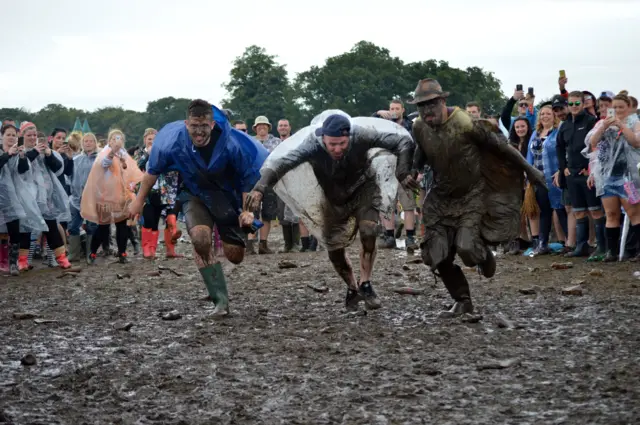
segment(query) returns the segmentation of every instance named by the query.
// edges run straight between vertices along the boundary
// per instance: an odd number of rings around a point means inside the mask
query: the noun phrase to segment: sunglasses
[[[528,103],[521,103],[520,102],[519,107],[527,107],[529,106]]]
[[[236,129],[239,131],[247,133],[249,131],[246,129]]]
[[[580,106],[581,104],[580,100],[575,102],[568,102],[568,106]]]

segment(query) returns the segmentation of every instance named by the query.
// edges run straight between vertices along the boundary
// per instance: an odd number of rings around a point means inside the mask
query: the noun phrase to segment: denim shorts
[[[625,200],[629,198],[625,190],[623,185],[615,184],[605,184],[603,188],[603,195],[601,195],[601,198],[617,197]]]

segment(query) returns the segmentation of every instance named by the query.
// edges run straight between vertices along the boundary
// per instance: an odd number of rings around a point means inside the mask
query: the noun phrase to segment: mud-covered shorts
[[[221,240],[225,243],[237,246],[245,246],[244,238],[245,234],[239,226],[239,216],[237,211],[231,204],[229,197],[233,195],[217,190],[204,191],[199,197],[192,194],[184,189],[179,195],[179,201],[182,206],[182,211],[185,216],[185,223],[189,232],[193,227],[203,225],[211,228],[213,233],[214,224],[217,227]]]
[[[370,221],[376,223],[379,221],[379,210],[382,200],[379,189],[375,181],[369,181],[355,192],[350,201],[343,205],[339,206],[333,205],[329,202],[325,205],[324,212],[324,218],[323,235],[328,252],[345,248],[351,244],[355,238],[361,221]]]

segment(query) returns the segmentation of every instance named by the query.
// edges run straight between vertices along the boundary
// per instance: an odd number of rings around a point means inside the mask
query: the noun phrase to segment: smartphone
[[[560,70],[559,72],[559,76],[561,79],[566,78],[566,74],[565,70]]]
[[[607,111],[607,118],[614,118],[615,116],[615,109],[613,108],[608,108]]]
[[[534,89],[533,87],[529,87],[528,90],[528,94],[531,96],[535,95],[534,94]]]
[[[523,85],[521,84],[517,84],[516,86],[516,90],[518,91],[522,91],[523,89]]]

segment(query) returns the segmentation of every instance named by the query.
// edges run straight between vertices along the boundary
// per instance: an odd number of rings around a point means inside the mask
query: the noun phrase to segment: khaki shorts
[[[417,205],[413,191],[404,189],[399,183],[397,194],[397,197],[402,207],[403,211],[415,211]]]

